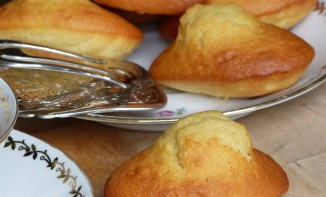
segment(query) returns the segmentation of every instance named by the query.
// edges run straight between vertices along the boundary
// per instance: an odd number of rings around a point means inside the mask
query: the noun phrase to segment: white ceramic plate
[[[142,113],[98,114],[90,114],[80,118],[99,122],[118,127],[130,129],[153,131],[161,131],[180,118],[193,113],[208,110],[219,110],[234,119],[244,116],[255,111],[276,105],[282,103],[299,96],[313,89],[325,81],[326,75],[326,8],[326,0],[320,0],[309,16],[304,19],[301,23],[294,27],[291,31],[313,46],[316,52],[316,56],[303,77],[295,84],[286,90],[265,96],[249,99],[235,99],[221,100],[214,97],[194,94],[170,90],[166,90],[168,98],[168,104],[164,108],[150,112]],[[151,25],[143,28],[145,34],[145,38],[143,43],[132,56],[129,57],[129,60],[136,62],[148,69],[151,63],[165,47],[169,44],[161,38],[158,32],[158,27]]]
[[[0,196],[3,197],[60,197],[93,197],[94,193],[92,188],[88,179],[78,166],[63,153],[59,150],[40,140],[17,130],[13,130],[4,146],[0,148]]]

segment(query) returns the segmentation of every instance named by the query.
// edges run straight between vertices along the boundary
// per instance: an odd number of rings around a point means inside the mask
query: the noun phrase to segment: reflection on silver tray
[[[0,76],[4,78],[11,86],[14,89],[18,99],[19,107],[19,115],[25,117],[39,117],[44,118],[67,117],[85,114],[86,113],[100,113],[122,111],[128,110],[135,111],[141,111],[163,107],[166,103],[166,97],[162,90],[151,78],[148,72],[140,66],[131,62],[120,60],[110,60],[94,59],[42,46],[25,43],[9,40],[0,40]]]

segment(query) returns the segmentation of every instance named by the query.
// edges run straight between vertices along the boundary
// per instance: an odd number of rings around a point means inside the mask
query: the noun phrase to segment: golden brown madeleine
[[[271,157],[257,150],[252,148],[252,144],[245,127],[229,119],[222,114],[216,111],[206,111],[183,118],[170,127],[153,145],[136,155],[116,169],[108,180],[105,187],[105,197],[119,197],[140,196],[145,197],[168,196],[177,196],[181,197],[196,196],[232,197],[236,196],[275,197],[285,193],[288,189],[289,185],[286,173],[282,169]]]
[[[192,6],[197,3],[201,3],[205,0],[94,0],[94,2],[110,7],[128,11],[136,12],[141,14],[170,15],[177,15],[183,13],[188,8]]]
[[[129,22],[135,25],[140,25],[152,23],[160,21],[161,17],[162,17],[161,15],[145,14],[141,14],[136,12],[128,11],[112,8],[106,7],[102,7],[117,14],[125,19]]]
[[[0,39],[10,39],[34,43],[81,54],[89,56],[102,56],[108,58],[123,58],[130,54],[140,43],[143,38],[143,34],[136,26],[132,25],[119,16],[103,9],[94,3],[86,0],[76,0],[72,1],[60,0],[14,0],[0,8],[0,16],[1,20],[0,27]]]
[[[150,68],[150,73],[154,79],[164,86],[189,92],[224,97],[253,97],[263,95],[284,89],[290,86],[300,78],[314,57],[314,51],[312,47],[302,39],[288,31],[277,27],[260,22],[250,14],[238,6],[231,4],[212,4],[208,5],[196,5],[191,8],[181,17],[178,35],[174,42],[155,59]]]
[[[275,25],[279,27],[285,28],[289,28],[295,25],[299,22],[312,11],[318,0],[281,0],[283,1],[267,0],[262,1],[260,0],[206,0],[205,4],[206,3],[234,3],[244,8],[259,19],[261,21],[266,23]]]
[[[207,0],[203,3],[209,4],[216,3],[234,3],[244,8],[258,19],[263,22],[277,26],[283,28],[288,29],[296,25],[308,15],[316,4],[317,0],[287,0],[283,1],[267,0],[263,1],[259,0]],[[160,27],[160,33],[164,39],[171,40],[175,39],[178,31],[179,20],[180,16],[179,17],[173,16],[175,17],[167,17],[163,18]]]

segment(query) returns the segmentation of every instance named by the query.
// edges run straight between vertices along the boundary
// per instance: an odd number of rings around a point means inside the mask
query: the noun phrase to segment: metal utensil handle
[[[130,79],[135,78],[131,73],[124,69],[117,66],[112,68],[108,66],[107,70],[95,67],[89,66],[85,64],[79,63],[63,60],[48,58],[38,57],[31,56],[23,52],[22,49],[31,49],[71,58],[75,60],[88,62],[88,63],[104,65],[108,64],[108,61],[95,59],[82,56],[51,48],[41,46],[18,42],[14,41],[2,40],[0,43],[0,61],[2,66],[13,68],[28,69],[35,69],[53,71],[63,72],[77,74],[92,77],[110,82],[124,89],[129,88]],[[25,55],[21,55],[7,54],[8,52],[4,49],[17,49],[21,53]]]
[[[129,87],[129,84],[125,84],[125,83],[114,80],[110,77],[98,74],[92,73],[88,71],[84,71],[82,70],[65,68],[56,66],[43,64],[25,63],[13,62],[5,61],[2,59],[0,59],[0,66],[5,67],[11,68],[30,69],[46,70],[51,71],[65,72],[68,73],[77,74],[85,76],[87,76],[99,79],[104,80],[119,86],[124,89],[125,89]]]
[[[20,49],[32,49],[47,52],[54,54],[60,55],[71,58],[85,61],[94,63],[101,64],[105,65],[107,62],[106,60],[98,59],[91,58],[75,54],[60,50],[47,47],[43,46],[26,43],[19,42],[11,40],[1,40],[0,43],[0,50],[3,49],[13,48]]]

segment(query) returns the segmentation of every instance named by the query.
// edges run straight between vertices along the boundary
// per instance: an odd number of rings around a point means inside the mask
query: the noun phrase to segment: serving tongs
[[[127,112],[150,110],[162,107],[166,104],[167,100],[166,96],[162,90],[150,77],[147,71],[139,65],[128,61],[104,59],[95,59],[43,46],[8,40],[0,40],[0,68],[1,66],[0,76],[6,80],[15,91],[19,105],[19,115],[23,117],[35,117],[46,118],[69,117],[83,115],[90,113]]]

